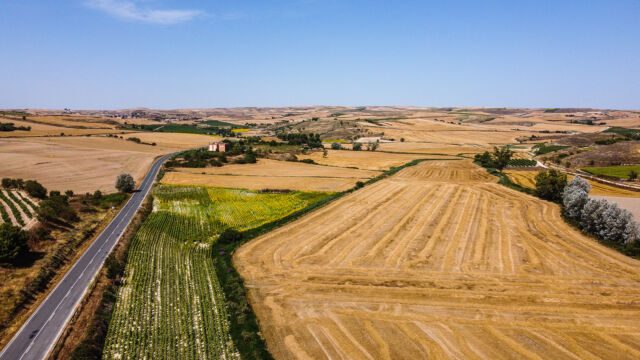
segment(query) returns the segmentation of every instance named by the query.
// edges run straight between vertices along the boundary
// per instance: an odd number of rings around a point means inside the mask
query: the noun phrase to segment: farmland
[[[267,189],[317,191],[343,191],[353,187],[357,181],[365,181],[380,174],[380,171],[364,170],[315,165],[296,162],[290,162],[265,159],[260,159],[257,164],[248,164],[242,165],[236,164],[215,168],[178,168],[166,174],[161,183],[179,185],[198,185],[228,188],[240,188],[256,190]]]
[[[239,357],[237,347],[231,337],[226,303],[215,270],[215,261],[210,247],[224,229],[248,230],[288,215],[326,197],[326,194],[293,192],[284,194],[259,193],[242,190],[231,190],[197,187],[180,187],[163,185],[154,190],[154,209],[134,238],[129,252],[123,287],[119,292],[104,351],[104,358],[171,358],[188,359],[221,358],[231,359]]]
[[[235,262],[249,289],[249,296],[272,354],[279,359],[308,358],[505,358],[637,358],[640,354],[640,327],[635,319],[640,315],[640,308],[634,299],[640,295],[640,263],[598,244],[563,222],[558,206],[498,185],[485,171],[463,160],[459,161],[427,161],[344,197],[310,215],[245,244],[234,255]]]
[[[625,166],[618,166],[596,167],[585,167],[581,169],[585,171],[594,175],[602,175],[619,178],[620,179],[627,179],[631,171],[635,171],[637,175],[640,171],[640,165],[629,165]]]
[[[159,142],[157,146],[138,144],[123,139],[107,137],[65,137],[26,139],[4,139],[0,144],[0,161],[3,165],[2,176],[15,178],[36,179],[49,189],[63,191],[70,189],[77,193],[92,192],[99,189],[104,192],[113,192],[115,177],[124,171],[133,175],[136,180],[140,180],[156,157],[163,154],[194,146],[202,146],[210,140],[207,136],[184,134],[175,134],[178,138],[171,140],[166,140],[162,137],[170,134],[153,134],[147,139]],[[145,135],[137,135],[146,139]]]
[[[640,192],[632,191],[590,180],[587,180],[591,186],[591,192],[590,190],[591,195],[625,197],[640,197]],[[538,171],[521,170],[508,170],[504,173],[515,183],[526,188],[535,189],[535,177],[538,173]],[[573,179],[572,174],[567,177],[569,181]]]
[[[0,188],[0,222],[10,223],[16,226],[29,228],[36,222],[35,215],[35,211],[37,206],[35,200],[30,198],[27,194],[22,191],[5,189]]]
[[[392,167],[401,165],[415,159],[426,158],[424,154],[398,154],[382,152],[356,151],[342,150],[329,150],[325,158],[322,152],[314,152],[307,155],[301,155],[299,159],[310,159],[319,164],[341,167],[349,167],[368,170],[385,170]],[[442,155],[432,155],[428,158],[452,158],[452,156]]]

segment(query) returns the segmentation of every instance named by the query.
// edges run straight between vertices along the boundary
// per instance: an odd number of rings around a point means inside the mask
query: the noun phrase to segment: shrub
[[[135,182],[133,178],[130,174],[122,174],[117,177],[117,178],[115,186],[118,191],[125,193],[129,193],[133,191],[135,187]]]
[[[42,185],[38,182],[34,180],[27,180],[24,184],[24,188],[27,193],[31,196],[39,199],[43,199],[46,198],[47,194],[47,189]]]
[[[475,155],[474,160],[477,163],[481,166],[487,168],[494,168],[493,161],[491,154],[487,151],[483,152],[485,153]]]
[[[628,179],[632,181],[634,181],[638,178],[638,174],[635,170],[631,170],[628,175]]]
[[[360,189],[360,188],[364,187],[364,183],[361,181],[357,181],[355,185],[356,189]]]
[[[556,202],[562,200],[563,191],[567,183],[567,175],[556,170],[549,170],[545,172],[541,172],[535,177],[536,185],[536,195],[543,199]]]
[[[243,238],[243,234],[240,232],[232,228],[229,228],[225,230],[220,234],[218,241],[223,244],[231,244],[240,242]]]
[[[342,145],[340,144],[341,143],[335,142],[331,144],[331,148],[334,150],[340,150],[342,149]]]
[[[54,195],[40,202],[40,205],[36,211],[39,219],[44,222],[56,222],[60,220],[67,222],[74,222],[78,220],[77,212],[69,205],[67,196],[58,195]]]
[[[354,142],[352,145],[352,150],[355,151],[361,151],[362,149],[362,144],[357,142]]]
[[[0,263],[11,263],[16,261],[22,255],[28,251],[27,241],[28,237],[26,232],[19,227],[6,223],[2,223],[0,226]]]
[[[244,155],[243,159],[244,163],[256,163],[257,161],[256,155],[252,152],[248,152]]]

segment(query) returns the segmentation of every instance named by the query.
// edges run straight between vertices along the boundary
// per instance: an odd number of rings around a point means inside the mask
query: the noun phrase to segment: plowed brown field
[[[600,245],[564,223],[557,206],[498,185],[494,179],[468,161],[427,161],[351,194],[301,219],[251,241],[236,252],[234,260],[249,289],[249,295],[270,350],[277,359],[420,359],[424,358],[543,359],[640,358],[640,262]]]

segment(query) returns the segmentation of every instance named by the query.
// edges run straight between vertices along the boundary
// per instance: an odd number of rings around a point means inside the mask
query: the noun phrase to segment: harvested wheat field
[[[128,138],[135,137],[141,139],[142,142],[151,143],[155,143],[159,146],[176,149],[186,149],[207,146],[210,142],[219,141],[223,138],[218,136],[204,135],[199,134],[179,133],[146,132],[145,132],[139,132],[135,133],[131,133],[123,137]]]
[[[635,198],[640,196],[640,192],[624,189],[587,179],[584,179],[588,181],[591,186],[590,194],[593,195],[604,196],[627,197]],[[505,172],[510,179],[515,183],[521,186],[531,189],[535,189],[535,177],[538,173],[538,171],[524,170],[506,170]],[[567,179],[570,181],[575,177],[572,175],[568,175]]]
[[[390,152],[426,154],[454,155],[465,154],[474,154],[493,149],[489,146],[473,145],[460,146],[437,143],[419,142],[393,142],[391,143],[381,143],[379,148],[383,151]]]
[[[370,170],[386,170],[392,167],[402,165],[415,159],[419,159],[427,157],[437,159],[451,159],[453,156],[439,155],[409,154],[399,154],[382,152],[339,150],[328,150],[328,154],[325,158],[322,152],[313,152],[307,155],[299,155],[299,159],[313,159],[317,164],[342,167],[347,167]]]
[[[601,358],[632,359],[640,357],[640,262],[600,245],[564,223],[557,206],[498,185],[493,178],[467,160],[454,161],[427,161],[349,195],[307,216],[245,244],[234,255],[235,264],[243,277],[270,351],[278,359],[420,359],[424,358],[537,359],[582,359]]]
[[[115,192],[114,186],[117,175],[124,172],[130,173],[137,181],[141,180],[156,157],[162,154],[176,151],[171,148],[138,144],[122,139],[102,137],[54,137],[56,138],[4,139],[0,142],[0,163],[2,163],[2,177],[33,179],[37,180],[50,190],[57,190],[64,191],[70,189],[77,193],[92,192],[99,189],[104,192]]]
[[[229,188],[239,188],[255,190],[269,189],[337,192],[347,190],[355,186],[357,181],[365,181],[382,173],[378,171],[354,169],[315,165],[295,162],[280,161],[265,159],[261,159],[255,164],[234,164],[211,168],[178,168],[164,175],[162,182],[166,184],[183,185],[193,184]]]
[[[233,188],[253,190],[288,190],[311,191],[336,192],[344,191],[354,187],[356,181],[365,181],[368,179],[332,178],[294,177],[260,176],[234,175],[224,175],[172,172],[165,174],[161,181],[163,184],[178,185],[193,185],[226,188]]]
[[[324,166],[309,164],[298,162],[273,160],[260,158],[255,164],[231,164],[220,167],[198,168],[177,168],[176,171],[190,173],[201,173],[232,176],[237,175],[258,176],[319,178],[350,178],[355,179],[372,178],[383,173],[380,171],[353,169],[330,166]]]

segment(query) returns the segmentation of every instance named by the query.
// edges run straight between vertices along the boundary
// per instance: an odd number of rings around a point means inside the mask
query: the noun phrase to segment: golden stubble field
[[[259,159],[256,164],[234,164],[211,168],[177,168],[170,172],[166,173],[162,179],[162,183],[177,185],[198,185],[229,188],[239,188],[255,190],[271,189],[333,192],[344,191],[353,187],[357,181],[365,181],[382,173],[378,171],[344,168],[265,159]]]
[[[157,141],[157,146],[138,144],[124,139],[94,136],[88,137],[54,137],[11,139],[0,139],[0,162],[2,166],[1,177],[32,179],[37,180],[50,190],[72,190],[77,193],[91,192],[98,190],[105,192],[114,192],[115,178],[122,172],[130,173],[137,182],[141,180],[156,157],[183,149],[205,145],[213,137],[189,134],[156,134],[146,135],[140,132],[137,136],[146,140]]]
[[[640,357],[640,262],[598,244],[564,223],[558,206],[509,189],[495,183],[495,179],[467,160],[453,161],[427,161],[349,195],[301,219],[245,244],[234,255],[235,264],[243,277],[270,351],[278,359],[417,359],[421,358],[538,359],[634,359]]]
[[[600,196],[610,196],[623,197],[636,198],[640,197],[640,192],[620,188],[587,179],[586,180],[591,186],[590,194]],[[515,183],[521,186],[531,189],[535,189],[535,176],[540,172],[533,170],[506,170],[505,172],[510,179]],[[574,176],[569,174],[566,179],[569,181],[573,180]]]

